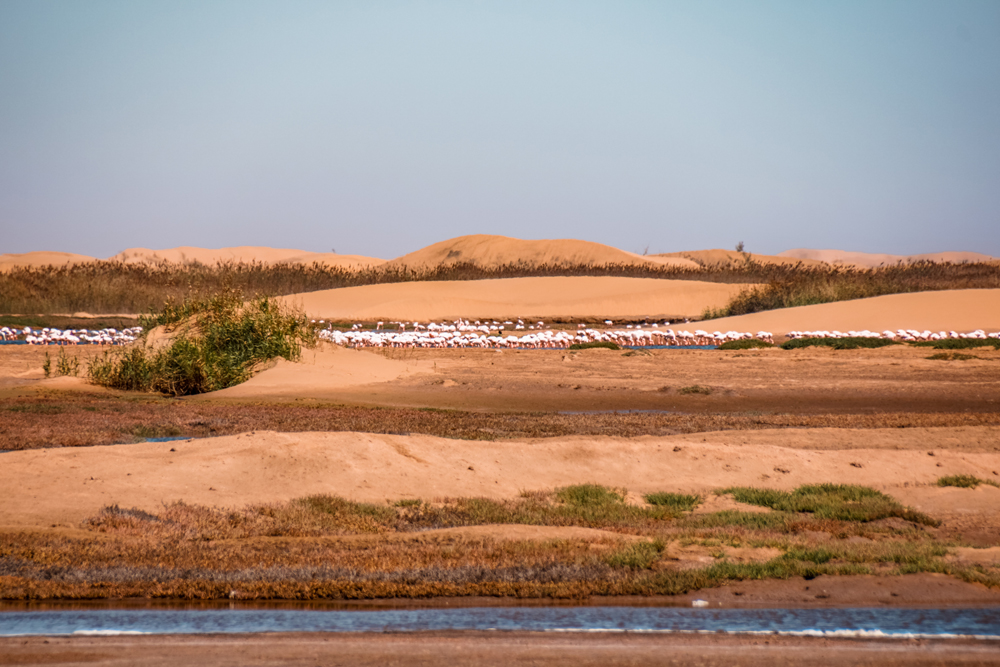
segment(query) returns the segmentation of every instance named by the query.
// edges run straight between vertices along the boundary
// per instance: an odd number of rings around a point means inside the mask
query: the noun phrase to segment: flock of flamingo
[[[574,344],[608,342],[631,348],[658,347],[716,347],[726,342],[753,339],[773,343],[773,333],[759,330],[756,334],[735,331],[673,330],[668,322],[613,328],[613,321],[605,321],[605,330],[579,325],[576,331],[546,329],[544,321],[527,324],[522,320],[494,321],[473,321],[461,319],[444,323],[393,322],[394,329],[384,329],[385,322],[378,322],[373,329],[365,329],[360,322],[347,331],[336,329],[322,321],[313,321],[320,339],[342,346],[355,348],[447,348],[533,349],[566,348]],[[125,345],[142,337],[142,327],[99,329],[15,328],[1,327],[0,342],[39,345]],[[942,340],[956,338],[1000,339],[1000,332],[987,333],[981,329],[970,333],[921,331],[900,329],[895,331],[790,331],[785,338],[835,338],[858,337],[889,339],[907,342]]]

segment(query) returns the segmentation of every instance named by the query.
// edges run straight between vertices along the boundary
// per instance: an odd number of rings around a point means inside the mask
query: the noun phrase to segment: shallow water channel
[[[92,608],[0,610],[0,636],[59,635],[178,634],[289,632],[405,632],[465,630],[568,632],[689,632],[747,634],[770,633],[788,635],[920,638],[971,637],[1000,641],[1000,607],[932,609],[882,608],[743,609],[608,606],[536,606],[355,610],[282,607],[264,608]]]

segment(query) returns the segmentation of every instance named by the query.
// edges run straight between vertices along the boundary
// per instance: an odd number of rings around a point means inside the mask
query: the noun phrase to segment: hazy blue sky
[[[895,253],[974,250],[1000,256],[1000,2],[947,0],[738,2],[516,1],[196,2],[0,0],[0,253],[58,249],[105,257],[128,247],[263,245],[392,257],[450,237],[481,232],[528,238],[582,238],[641,253],[732,246],[742,239],[756,253],[808,246]]]

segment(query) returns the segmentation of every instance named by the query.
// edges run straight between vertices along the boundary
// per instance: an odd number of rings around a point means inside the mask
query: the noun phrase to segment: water
[[[1000,608],[944,609],[856,608],[794,609],[700,609],[669,607],[514,607],[403,609],[364,611],[289,609],[81,609],[48,611],[0,611],[0,636],[51,635],[179,634],[289,632],[405,632],[459,630],[578,632],[683,632],[898,638],[941,638],[964,637],[1000,641]]]

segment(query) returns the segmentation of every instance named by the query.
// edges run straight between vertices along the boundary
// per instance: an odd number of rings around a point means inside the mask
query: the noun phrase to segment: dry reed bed
[[[356,270],[313,263],[309,265],[223,262],[217,265],[186,263],[130,264],[113,261],[97,261],[61,267],[23,267],[0,273],[0,313],[31,314],[85,311],[93,313],[137,313],[160,309],[169,300],[180,301],[188,297],[203,297],[231,288],[247,298],[260,294],[276,296],[350,286],[419,281],[470,280],[547,276],[614,276],[763,284],[762,288],[741,295],[714,316],[733,315],[786,306],[913,291],[1000,287],[1000,263],[968,263],[956,264],[921,262],[866,269],[848,267],[764,264],[748,260],[744,262],[685,268],[647,264],[563,265],[516,263],[487,268],[466,262],[418,270],[395,267],[370,267]]]
[[[955,564],[946,557],[953,543],[917,515],[917,523],[892,517],[869,521],[826,519],[798,512],[683,514],[669,508],[627,508],[616,501],[560,505],[558,491],[506,502],[460,499],[397,508],[366,506],[324,496],[271,505],[228,510],[177,504],[167,506],[156,516],[139,511],[108,508],[85,523],[86,529],[105,531],[82,537],[35,533],[0,534],[0,599],[151,597],[202,599],[347,599],[476,595],[569,598],[596,595],[671,595],[739,580],[832,574],[896,574],[937,571],[995,587],[1000,586],[1000,568]],[[543,525],[589,525],[635,536],[629,539],[609,537],[518,541],[456,533],[412,532],[440,523],[479,525],[511,518],[526,507],[544,517]],[[672,552],[695,547],[716,558],[709,566],[675,560]],[[757,549],[770,555],[756,560],[728,559],[728,549]]]
[[[783,428],[896,428],[1000,425],[1000,415],[993,413],[946,413],[882,412],[866,414],[711,413],[691,414],[639,413],[564,414],[552,413],[493,412],[398,408],[370,408],[323,404],[311,405],[252,403],[206,404],[172,400],[148,395],[122,396],[63,393],[7,398],[0,407],[0,450],[87,446],[140,442],[147,438],[172,437],[207,437],[265,430],[282,432],[345,431],[390,434],[420,434],[468,440],[496,440],[568,436],[573,435],[628,437],[720,431]]]

